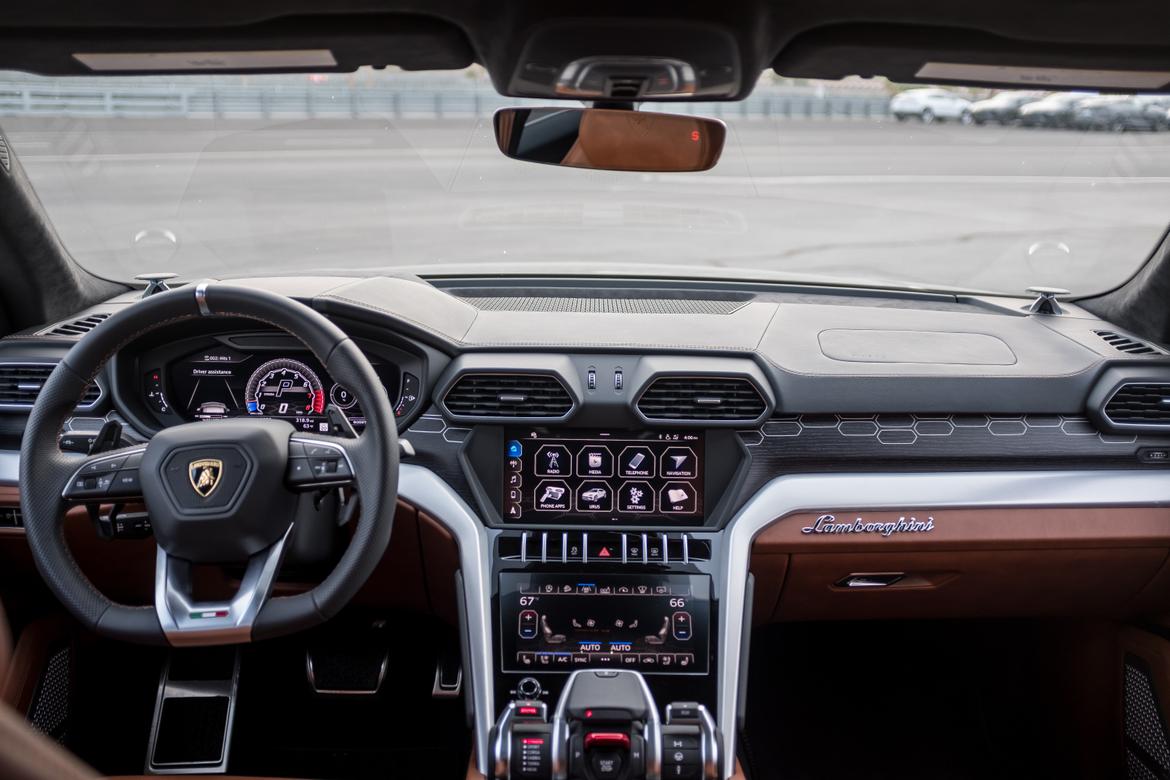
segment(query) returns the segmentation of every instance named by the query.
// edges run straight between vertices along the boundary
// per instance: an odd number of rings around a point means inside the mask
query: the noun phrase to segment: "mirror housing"
[[[538,107],[534,108],[503,108],[495,113],[493,123],[500,152],[513,159],[550,165],[599,170],[647,172],[692,172],[709,170],[718,162],[726,136],[726,127],[720,120],[695,116],[601,108],[561,107]]]

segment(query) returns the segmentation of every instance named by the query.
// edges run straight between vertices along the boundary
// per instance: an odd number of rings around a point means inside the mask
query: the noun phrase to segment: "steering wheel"
[[[347,604],[380,561],[390,538],[397,497],[398,447],[395,415],[384,388],[362,351],[337,326],[309,307],[273,293],[229,285],[204,283],[151,296],[112,316],[80,340],[49,376],[31,412],[22,442],[20,464],[21,503],[28,544],[46,584],[80,622],[101,635],[137,643],[183,645],[234,644],[292,633],[325,622]],[[180,321],[213,316],[245,317],[282,329],[306,345],[334,379],[351,390],[366,415],[365,431],[355,438],[303,434],[286,421],[251,417],[187,423],[161,430],[147,444],[86,456],[59,450],[58,433],[103,364],[120,349],[149,330]],[[116,604],[97,590],[77,566],[64,540],[63,517],[72,503],[145,501],[157,545],[154,608]],[[297,595],[269,597],[289,539],[296,531],[293,519],[300,492],[350,485],[360,493],[360,511],[352,540],[333,571],[318,586]],[[197,563],[244,564],[244,573],[234,597],[212,603],[195,601],[191,567]]]

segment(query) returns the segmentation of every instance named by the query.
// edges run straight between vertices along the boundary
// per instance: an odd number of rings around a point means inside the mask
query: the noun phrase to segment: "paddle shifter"
[[[675,702],[666,706],[666,725],[661,724],[658,709],[641,673],[624,670],[582,670],[571,674],[550,721],[544,702],[518,701],[510,703],[493,730],[492,740],[494,780],[720,780],[719,741],[711,714],[699,703]]]

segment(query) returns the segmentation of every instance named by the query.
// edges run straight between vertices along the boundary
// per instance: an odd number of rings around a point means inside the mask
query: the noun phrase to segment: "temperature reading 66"
[[[670,607],[678,609],[685,608],[686,606],[686,602],[685,598],[670,598]]]

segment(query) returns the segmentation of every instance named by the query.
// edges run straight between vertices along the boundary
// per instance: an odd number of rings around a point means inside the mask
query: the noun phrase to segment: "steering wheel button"
[[[141,489],[139,473],[138,469],[123,469],[114,476],[111,492],[118,495],[136,495],[140,493]]]
[[[80,472],[84,475],[95,475],[115,472],[122,466],[126,459],[124,456],[86,463]]]
[[[315,479],[310,465],[308,458],[292,458],[289,462],[287,474],[289,481],[295,484],[302,484],[311,482]]]
[[[337,458],[339,454],[335,448],[322,445],[305,444],[304,447],[306,456],[310,458]]]

